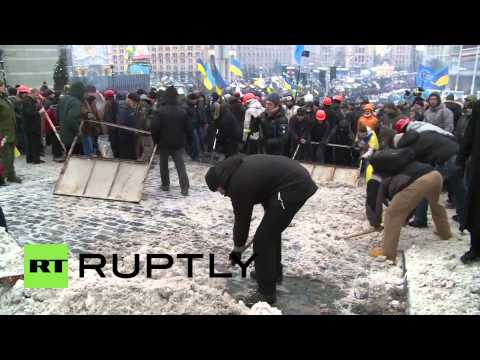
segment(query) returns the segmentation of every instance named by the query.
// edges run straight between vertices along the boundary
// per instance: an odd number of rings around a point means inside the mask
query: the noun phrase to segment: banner
[[[448,74],[448,67],[436,72],[431,68],[423,65],[420,65],[417,70],[416,81],[416,87],[422,87],[425,89],[441,90],[445,88],[448,84],[449,77]]]

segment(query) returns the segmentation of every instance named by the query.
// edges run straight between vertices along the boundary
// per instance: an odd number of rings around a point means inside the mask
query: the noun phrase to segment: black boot
[[[463,255],[462,255],[460,259],[463,262],[461,263],[467,264],[476,261],[480,261],[480,251],[474,251],[470,249],[470,250]]]
[[[7,181],[11,183],[22,183],[22,180],[18,177],[15,175],[14,176],[7,178]]]
[[[411,227],[422,228],[427,228],[428,226],[428,224],[426,223],[418,223],[414,221],[410,221],[412,222],[409,222],[409,224]]]
[[[0,177],[0,186],[6,186],[6,183],[3,177],[1,175]]]
[[[260,292],[258,290],[250,294],[244,299],[242,299],[247,307],[251,307],[255,304],[259,302],[266,302],[271,306],[275,304],[276,302],[276,295],[275,293],[269,294],[264,294]]]
[[[277,284],[281,284],[283,281],[283,273],[281,273],[277,275],[277,279],[276,280]],[[251,271],[250,274],[251,279],[255,280],[257,279],[256,274],[256,272],[255,271]]]

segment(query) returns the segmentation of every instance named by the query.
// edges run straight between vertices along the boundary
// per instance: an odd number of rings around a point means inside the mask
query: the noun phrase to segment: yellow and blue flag
[[[226,87],[227,86],[225,82],[220,73],[215,65],[215,64],[212,63],[212,72],[215,84],[217,94],[221,95],[223,91]]]
[[[211,90],[216,86],[215,84],[215,80],[212,74],[210,67],[206,63],[205,68],[206,76],[204,76],[203,81],[203,83],[206,89],[210,91]]]
[[[205,66],[202,60],[201,59],[197,59],[197,71],[201,74],[203,78],[207,77],[207,74]]]
[[[229,71],[235,75],[239,77],[243,77],[243,74],[240,68],[240,61],[232,58],[230,61]]]
[[[448,66],[436,72],[432,68],[421,65],[417,68],[416,82],[416,86],[422,87],[426,89],[439,90],[443,89],[444,87],[448,85],[449,78],[448,71]]]

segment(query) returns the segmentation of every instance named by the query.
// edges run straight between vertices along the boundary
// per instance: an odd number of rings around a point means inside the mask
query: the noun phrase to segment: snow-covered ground
[[[124,203],[56,196],[51,192],[62,165],[51,162],[35,166],[27,166],[23,157],[17,161],[17,172],[25,181],[21,184],[0,188],[0,203],[4,209],[13,239],[0,233],[0,271],[17,271],[11,266],[22,266],[21,245],[29,243],[67,242],[71,252],[69,264],[69,287],[65,289],[24,289],[22,280],[13,287],[0,287],[0,314],[7,314],[235,314],[400,314],[411,313],[476,313],[474,302],[479,303],[479,295],[473,287],[478,267],[457,265],[453,272],[444,266],[455,261],[467,247],[467,237],[446,241],[437,240],[429,229],[402,229],[401,249],[406,249],[404,261],[400,255],[396,265],[367,257],[371,247],[381,244],[381,234],[375,233],[347,240],[340,237],[368,228],[364,212],[365,195],[363,189],[335,184],[323,184],[297,215],[283,237],[284,283],[278,287],[278,302],[275,308],[259,303],[251,310],[238,301],[239,297],[255,287],[255,282],[241,277],[239,268],[233,270],[233,279],[209,278],[208,254],[215,253],[215,268],[225,272],[228,254],[233,246],[232,239],[233,215],[230,200],[208,190],[204,183],[204,175],[208,168],[205,164],[186,162],[191,184],[190,197],[181,197],[175,169],[171,162],[171,191],[167,193],[161,192],[158,165],[152,169],[146,183],[143,201],[139,204]],[[105,271],[107,278],[101,278],[93,271],[86,271],[86,278],[78,278],[78,252],[93,252],[108,256],[115,253],[122,258],[121,266],[127,273],[133,269],[133,254],[160,253],[168,254],[197,253],[204,255],[204,259],[194,261],[194,278],[188,278],[186,260],[176,260],[171,269],[154,271],[151,279],[146,278],[142,255],[140,275],[132,279],[120,279],[112,275],[109,264]],[[456,286],[447,285],[437,291],[450,291],[434,299],[431,293],[447,275],[455,280]],[[251,230],[252,236],[262,216],[262,209],[259,205],[255,210]],[[429,268],[428,282],[421,279],[421,270]],[[17,258],[4,266],[6,254]],[[466,289],[471,300],[466,304]],[[406,277],[403,262],[408,268]],[[250,257],[251,248],[244,257]],[[419,281],[426,283],[422,288]]]

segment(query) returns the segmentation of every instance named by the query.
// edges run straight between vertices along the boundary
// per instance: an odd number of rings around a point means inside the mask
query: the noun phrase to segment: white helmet
[[[314,98],[312,94],[308,93],[310,94],[307,94],[304,96],[304,100],[306,103],[313,102]]]

